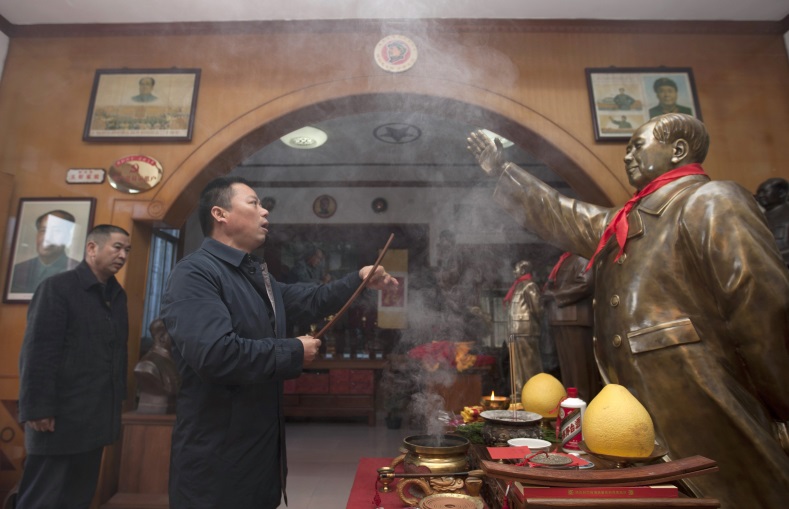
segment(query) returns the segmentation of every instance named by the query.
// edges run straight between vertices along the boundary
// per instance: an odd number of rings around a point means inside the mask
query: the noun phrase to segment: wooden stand
[[[485,446],[473,444],[469,450],[470,464],[471,468],[481,468],[486,471],[485,483],[483,487],[483,497],[492,509],[501,509],[501,504],[506,492],[509,506],[514,509],[585,508],[626,509],[666,509],[680,507],[684,508],[709,509],[721,507],[718,500],[709,498],[692,498],[681,495],[677,498],[532,498],[520,499],[512,489],[507,490],[508,480],[502,477],[493,476],[486,466],[493,463]],[[542,473],[553,482],[542,483],[535,481],[532,485],[541,486],[578,486],[582,484],[603,488],[610,486],[634,485],[633,482],[614,481],[610,483],[600,483],[599,479],[614,476],[626,469],[614,469],[614,464],[591,455],[586,458],[596,464],[595,468],[589,471],[567,470],[551,470],[535,469],[534,474]],[[717,471],[717,467],[713,461],[703,457],[698,456],[679,461],[653,464],[647,473],[652,479],[644,484],[671,482],[662,480],[661,476],[675,480],[696,475],[700,472],[705,473]],[[589,483],[569,482],[580,476],[589,477]],[[556,476],[567,477],[564,482],[556,482]],[[590,482],[596,478],[599,482]],[[673,462],[677,468],[671,467]]]
[[[123,434],[118,492],[100,509],[168,509],[169,505],[168,488],[171,436],[175,418],[175,414],[140,414],[135,411],[122,414]]]

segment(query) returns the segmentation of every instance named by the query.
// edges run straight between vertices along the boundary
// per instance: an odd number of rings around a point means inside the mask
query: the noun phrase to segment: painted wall
[[[96,223],[113,222],[132,231],[133,255],[120,277],[130,296],[132,352],[137,352],[150,227],[154,224],[182,225],[192,212],[199,189],[214,175],[226,173],[259,148],[311,120],[377,108],[376,95],[408,94],[402,108],[432,107],[450,120],[478,110],[490,113],[491,129],[500,131],[514,124],[533,134],[518,140],[576,189],[584,185],[598,188],[597,199],[622,204],[631,192],[622,169],[623,143],[595,143],[584,71],[585,67],[692,67],[703,115],[713,140],[706,167],[713,178],[736,180],[752,191],[768,177],[789,177],[789,63],[782,35],[617,33],[601,31],[521,32],[504,25],[449,27],[436,21],[431,24],[336,25],[296,24],[272,32],[211,35],[60,37],[18,37],[10,44],[0,91],[0,173],[6,175],[0,184],[13,186],[8,200],[0,203],[0,224],[5,230],[0,258],[0,286],[4,286],[19,197],[96,197]],[[86,143],[81,138],[96,68],[167,68],[174,67],[203,69],[193,140],[180,143]],[[166,169],[164,180],[156,189],[134,196],[121,194],[107,185],[66,185],[65,170],[75,167],[108,167],[113,161],[133,153],[156,157]],[[25,324],[26,304],[0,304],[0,400],[14,400],[17,393],[17,360]],[[406,73],[392,75],[375,66],[372,49],[383,36],[403,32],[415,41],[421,53],[417,65]],[[0,415],[0,427],[15,425],[9,412]]]

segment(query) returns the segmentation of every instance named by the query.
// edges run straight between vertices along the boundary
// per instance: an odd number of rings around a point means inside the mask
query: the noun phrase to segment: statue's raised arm
[[[467,148],[474,156],[480,166],[488,175],[497,176],[503,172],[505,167],[508,162],[504,160],[503,150],[503,146],[499,138],[495,138],[495,141],[490,139],[485,133],[480,130],[476,130],[471,133],[467,140]]]

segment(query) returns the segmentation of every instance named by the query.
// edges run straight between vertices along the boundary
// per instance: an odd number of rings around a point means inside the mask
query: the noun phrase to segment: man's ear
[[[674,165],[683,161],[688,157],[689,153],[689,145],[687,141],[681,138],[673,142],[673,152],[671,160]]]
[[[211,210],[211,214],[215,221],[218,222],[225,222],[226,212],[224,209],[218,206],[214,206]]]
[[[96,242],[95,242],[91,240],[86,243],[86,247],[85,250],[86,254],[86,258],[94,256],[98,246],[97,246]]]

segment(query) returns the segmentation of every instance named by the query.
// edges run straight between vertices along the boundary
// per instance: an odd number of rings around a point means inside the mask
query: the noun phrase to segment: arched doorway
[[[620,193],[626,193],[621,183],[595,153],[568,132],[530,107],[486,90],[452,83],[421,79],[398,82],[395,92],[393,82],[380,78],[359,78],[307,87],[287,94],[247,112],[217,131],[194,150],[147,201],[116,212],[131,213],[136,227],[146,233],[154,221],[180,228],[195,209],[200,190],[213,177],[228,173],[253,153],[294,129],[322,120],[371,112],[401,111],[426,113],[443,118],[448,122],[460,122],[488,128],[508,138],[558,173],[582,200],[604,204],[611,204]],[[144,266],[129,266],[130,280],[145,282]],[[443,94],[429,93],[438,90]]]
[[[436,83],[431,80],[418,80],[411,92],[393,91],[391,83],[374,83],[389,91],[371,91],[370,79],[361,78],[301,89],[255,108],[219,130],[191,153],[157,191],[148,207],[135,209],[134,220],[162,220],[171,225],[180,226],[193,209],[200,189],[213,177],[227,172],[260,148],[276,140],[282,135],[297,128],[322,119],[366,112],[399,110],[430,113],[447,119],[486,127],[510,139],[560,174],[582,199],[601,204],[610,204],[629,193],[622,183],[597,155],[570,133],[535,110],[515,101],[482,89],[454,84]],[[441,90],[442,96],[426,93],[426,90]],[[368,92],[353,92],[360,89]]]

